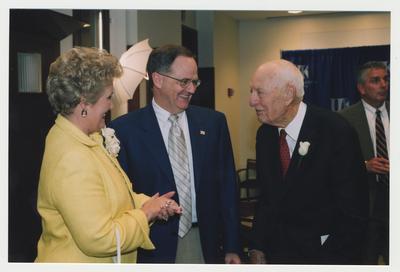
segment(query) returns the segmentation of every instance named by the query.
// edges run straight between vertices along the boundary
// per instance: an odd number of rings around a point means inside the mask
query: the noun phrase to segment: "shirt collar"
[[[362,101],[364,108],[368,111],[369,111],[375,115],[377,109],[379,109],[382,113],[386,113],[387,109],[386,111],[386,104],[385,104],[386,102],[383,103],[381,107],[377,108],[374,107],[369,104],[363,99],[360,100]]]
[[[303,102],[301,101],[297,112],[295,118],[284,128],[286,132],[289,137],[296,142],[298,138],[300,131],[305,115],[307,107],[307,105]],[[284,129],[280,127],[279,131],[279,133],[281,129]]]
[[[156,115],[157,119],[163,122],[168,122],[169,116],[170,118],[171,113],[164,109],[156,103],[156,102],[153,96],[152,103],[152,105]],[[183,116],[185,115],[185,111],[184,111],[177,114],[179,118],[178,120],[182,120]]]

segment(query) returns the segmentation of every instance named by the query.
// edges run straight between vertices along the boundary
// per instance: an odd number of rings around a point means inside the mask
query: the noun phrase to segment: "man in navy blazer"
[[[356,264],[361,262],[365,240],[365,235],[368,212],[368,189],[365,181],[366,173],[356,132],[342,117],[335,113],[313,107],[302,102],[304,91],[303,76],[296,66],[286,60],[276,60],[261,65],[256,71],[251,80],[251,88],[250,105],[255,108],[259,120],[263,123],[257,132],[256,145],[257,177],[262,193],[259,207],[256,212],[253,224],[250,257],[251,263],[296,264]]]
[[[225,116],[221,113],[209,109],[188,105],[200,82],[197,72],[197,65],[191,52],[182,46],[166,45],[153,50],[149,58],[147,69],[150,79],[149,83],[153,91],[152,103],[141,109],[127,114],[118,118],[111,123],[121,143],[121,148],[118,159],[132,182],[136,192],[152,195],[176,190],[175,200],[180,203],[180,197],[174,177],[174,171],[169,157],[168,134],[172,124],[168,121],[170,115],[176,114],[185,139],[189,162],[192,205],[192,227],[186,236],[178,237],[179,217],[173,217],[164,222],[158,221],[151,226],[150,237],[156,248],[154,251],[138,250],[138,263],[175,263],[240,263],[239,252],[239,223],[237,205],[237,190],[233,155],[229,133]]]

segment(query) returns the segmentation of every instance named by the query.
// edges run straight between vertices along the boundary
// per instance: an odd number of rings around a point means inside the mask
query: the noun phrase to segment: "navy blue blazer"
[[[366,172],[357,135],[354,129],[338,114],[308,106],[286,176],[282,178],[279,154],[279,139],[278,128],[264,124],[258,130],[256,143],[257,179],[262,189],[261,202],[256,213],[253,226],[251,247],[266,252],[266,261],[270,263],[293,264],[350,264],[361,263],[362,251],[365,244],[368,210],[368,187],[366,181]],[[300,141],[308,141],[310,145],[308,152],[305,156],[301,156],[298,152]]]
[[[237,198],[238,194],[235,175],[235,169],[230,137],[225,116],[219,112],[195,106],[190,106],[186,111],[192,149],[198,223],[203,254],[206,263],[220,263],[225,252],[234,252],[239,254],[239,224],[237,204]],[[158,192],[162,194],[171,191],[176,191],[174,198],[179,204],[175,182],[167,151],[152,105],[148,106],[120,117],[111,122],[110,126],[116,130],[116,136],[121,142],[121,148],[118,159],[122,167],[126,172],[133,184],[134,192],[143,193],[151,196]],[[174,263],[176,255],[179,217],[175,215],[166,222],[158,221],[153,224],[150,231],[150,236],[156,248],[155,250],[138,250],[138,263]],[[223,253],[219,250],[223,247]]]

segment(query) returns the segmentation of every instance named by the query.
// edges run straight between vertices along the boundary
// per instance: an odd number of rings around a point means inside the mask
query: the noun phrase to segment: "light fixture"
[[[303,12],[304,11],[296,10],[292,10],[288,11],[288,13],[293,14],[298,14]]]

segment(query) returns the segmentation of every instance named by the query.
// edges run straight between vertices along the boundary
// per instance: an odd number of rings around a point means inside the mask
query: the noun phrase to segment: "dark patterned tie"
[[[287,134],[283,128],[280,132],[280,137],[279,141],[280,147],[280,158],[281,164],[282,176],[285,177],[290,163],[290,154],[288,145],[286,140],[286,136]]]
[[[387,143],[386,140],[385,132],[381,117],[381,112],[380,110],[376,110],[376,120],[375,124],[376,136],[376,149],[377,157],[388,159]],[[388,185],[389,183],[389,175],[387,174],[378,174],[378,181]]]

